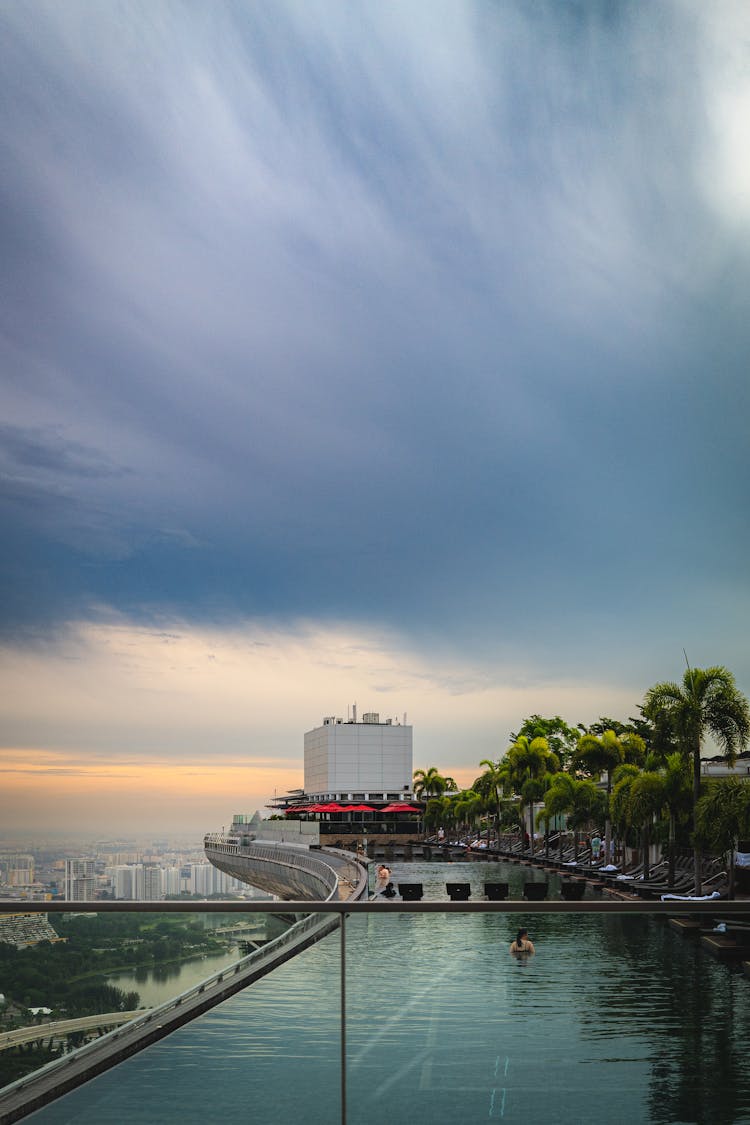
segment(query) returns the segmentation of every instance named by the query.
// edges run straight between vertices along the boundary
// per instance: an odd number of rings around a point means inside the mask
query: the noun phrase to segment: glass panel
[[[750,1033],[750,983],[738,968],[715,961],[695,938],[677,935],[664,917],[535,913],[531,902],[526,913],[377,913],[349,916],[346,925],[348,1123],[356,1125],[394,1119],[415,1125],[500,1119],[539,1122],[735,1122],[750,1119],[750,1069],[744,1064]],[[336,931],[194,1021],[28,1118],[49,1125],[137,1122],[182,1123],[253,1119],[272,1125],[302,1118],[311,1125],[329,1125],[340,1120],[340,935]],[[500,865],[444,864],[433,892],[444,894],[445,879],[470,881],[474,898],[482,894],[474,876],[500,878]],[[509,945],[523,921],[537,948],[533,957],[511,957]],[[501,872],[511,880],[530,874],[510,868]]]
[[[693,941],[674,935],[664,920],[635,916],[530,916],[527,922],[537,950],[533,957],[514,958],[508,950],[520,923],[508,915],[359,916],[349,923],[348,994],[349,1125],[387,1119],[397,1103],[399,1120],[420,1123],[500,1118],[524,1122],[738,1121],[750,1114],[750,1070],[745,1064],[747,1037],[750,1032],[750,982],[702,952]]]

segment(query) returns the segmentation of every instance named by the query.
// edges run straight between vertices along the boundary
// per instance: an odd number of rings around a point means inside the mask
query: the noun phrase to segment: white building
[[[164,893],[168,895],[178,895],[182,889],[181,882],[181,868],[177,866],[171,866],[163,870],[163,877]]]
[[[320,800],[363,801],[391,801],[402,800],[411,796],[413,775],[412,726],[388,719],[381,723],[378,713],[366,713],[358,722],[355,706],[352,719],[346,721],[332,716],[324,718],[320,726],[304,734],[304,789],[307,797]]]
[[[152,901],[161,899],[163,894],[163,877],[161,867],[155,863],[147,863],[143,865],[143,888],[142,899],[146,901]]]
[[[152,901],[161,899],[164,893],[165,876],[160,865],[153,863],[137,863],[133,864],[119,864],[107,870],[111,882],[114,898],[118,900],[141,901]]]
[[[86,901],[93,900],[96,896],[97,883],[94,859],[65,859],[65,899],[75,901]]]

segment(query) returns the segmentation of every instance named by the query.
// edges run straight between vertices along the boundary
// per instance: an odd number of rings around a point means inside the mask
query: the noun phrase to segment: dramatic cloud
[[[420,660],[439,650],[452,664],[492,673],[518,659],[541,682],[596,682],[601,668],[637,697],[648,679],[678,675],[683,644],[696,663],[725,662],[750,684],[742,615],[747,606],[748,354],[749,210],[750,14],[743,3],[642,5],[417,3],[117,4],[31,0],[0,11],[0,150],[2,177],[0,346],[3,405],[0,463],[2,631],[12,650],[118,619],[148,630],[173,621],[194,635],[252,620],[280,637],[305,620],[318,632],[341,628],[364,639],[383,629]]]

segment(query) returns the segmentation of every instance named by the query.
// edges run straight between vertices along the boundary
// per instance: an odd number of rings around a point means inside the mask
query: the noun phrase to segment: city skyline
[[[750,160],[748,146],[750,13],[741,3],[659,5],[379,3],[115,7],[36,0],[0,11],[4,212],[2,354],[0,625],[0,815],[5,831],[211,831],[302,782],[302,733],[353,704],[414,723],[414,767],[437,766],[468,784],[530,713],[559,714],[570,723],[631,716],[654,681],[682,678],[685,652],[695,666],[726,665],[750,694],[747,643],[748,320],[745,297],[750,269]]]

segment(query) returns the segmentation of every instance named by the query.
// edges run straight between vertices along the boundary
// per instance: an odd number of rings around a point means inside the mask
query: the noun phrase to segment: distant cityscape
[[[17,902],[51,900],[92,901],[103,900],[152,901],[181,896],[207,898],[211,896],[267,897],[220,871],[205,859],[202,842],[162,838],[147,840],[102,840],[95,843],[43,842],[22,846],[11,840],[0,840],[0,900]]]

